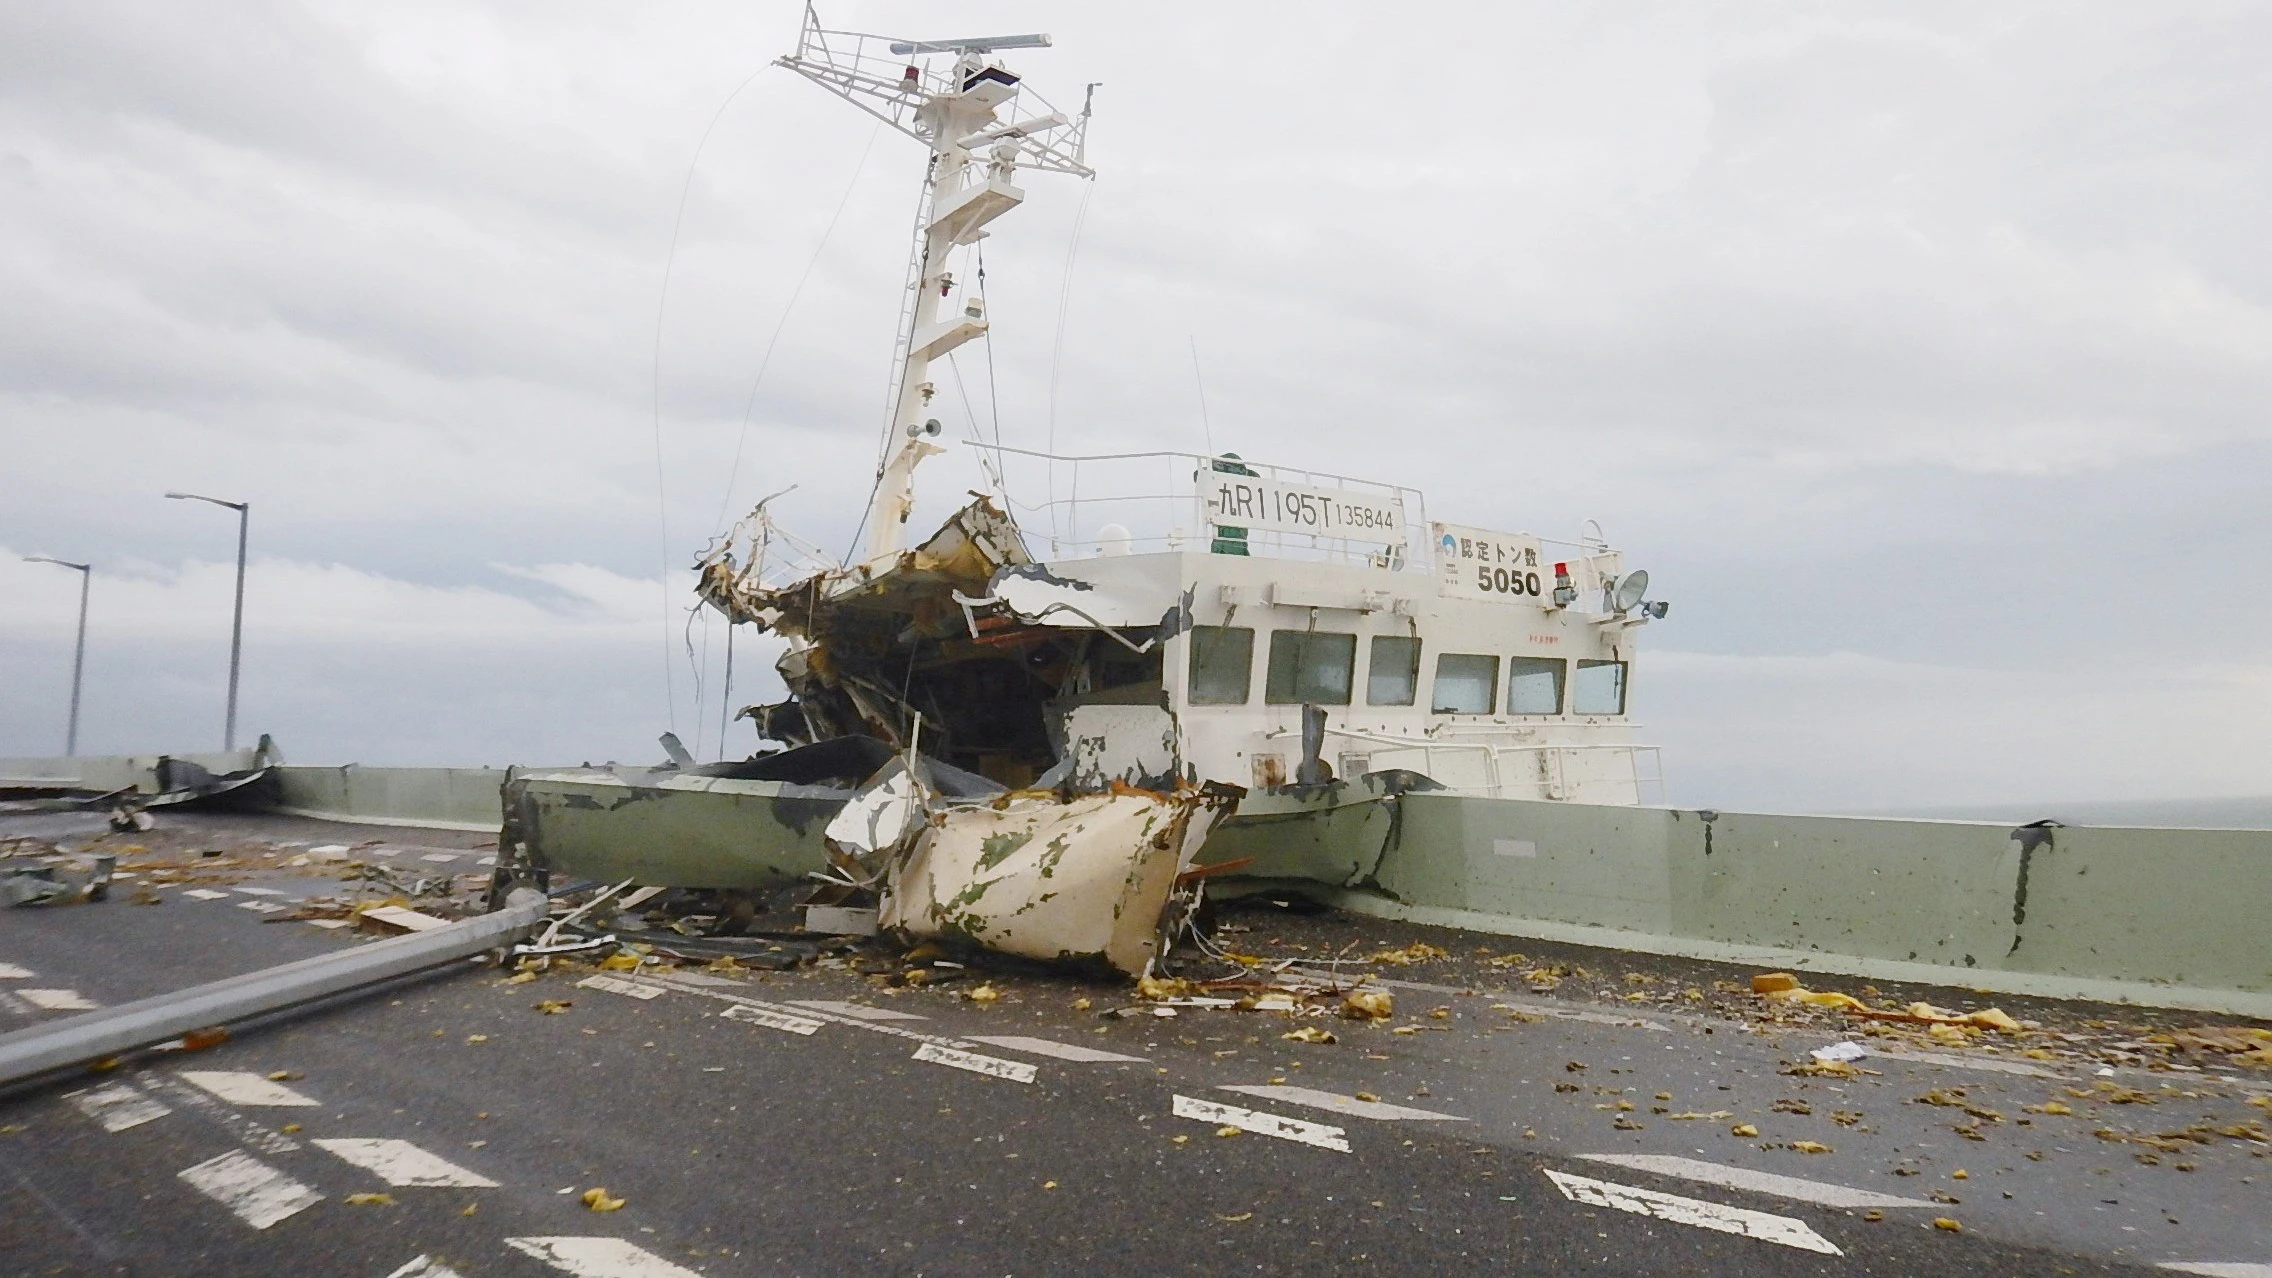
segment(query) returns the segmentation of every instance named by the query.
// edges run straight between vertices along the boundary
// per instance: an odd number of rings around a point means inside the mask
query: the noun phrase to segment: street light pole
[[[236,733],[247,545],[249,526],[249,502],[234,502],[190,493],[170,492],[164,495],[170,499],[199,500],[238,511],[240,523],[225,732],[225,750],[233,750]]]
[[[76,758],[89,594],[91,583],[91,565],[42,556],[26,557],[26,562],[47,563],[66,567],[82,572],[82,585],[75,650],[73,679],[67,733],[67,756]]]

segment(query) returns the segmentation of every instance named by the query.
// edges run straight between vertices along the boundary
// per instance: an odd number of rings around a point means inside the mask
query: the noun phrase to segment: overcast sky
[[[1675,608],[1647,632],[1635,703],[1681,804],[1799,809],[2264,793],[2272,748],[2271,470],[2272,208],[2272,8],[2237,5],[1779,5],[1112,5],[831,3],[828,25],[927,37],[1048,29],[1057,45],[1012,62],[1061,106],[1097,80],[1093,186],[1041,173],[987,246],[994,383],[1006,442],[1089,450],[1206,446],[1411,484],[1437,519],[1566,537],[1595,517]],[[678,645],[694,554],[757,496],[794,482],[780,518],[824,545],[850,541],[870,475],[921,151],[768,60],[793,46],[800,11],[788,3],[0,3],[0,756],[61,751],[78,582],[29,553],[95,561],[83,751],[211,749],[221,734],[234,528],[229,511],[161,499],[175,487],[253,502],[243,721],[299,761],[460,764],[654,758],[666,726],[716,755],[723,629],[695,627],[701,683]],[[925,519],[979,480],[966,451],[930,464]],[[767,695],[767,648],[742,643],[734,703]],[[991,418],[982,345],[956,357],[975,416]],[[666,305],[658,308],[682,188],[688,193]]]

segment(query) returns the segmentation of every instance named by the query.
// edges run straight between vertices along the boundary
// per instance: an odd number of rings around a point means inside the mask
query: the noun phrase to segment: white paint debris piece
[[[456,1165],[407,1141],[394,1139],[336,1138],[312,1140],[311,1144],[375,1174],[391,1186],[477,1188],[496,1187],[499,1182]]]
[[[493,856],[485,856],[477,860],[476,865],[484,867],[494,867],[497,859]]]
[[[350,850],[347,845],[337,844],[326,844],[313,847],[308,850],[312,854],[336,854],[345,853]]]
[[[285,891],[266,887],[240,887],[233,889],[242,894],[260,896],[287,896],[292,894]]]
[[[927,1020],[925,1016],[841,1001],[799,1000],[791,1002],[791,1006],[799,1006],[859,1019],[876,1021]]]
[[[282,912],[292,908],[280,903],[262,900],[236,902],[238,907],[265,914]]]
[[[1008,1060],[941,1046],[934,1043],[924,1043],[914,1054],[912,1059],[945,1065],[967,1071],[1027,1084],[1034,1082],[1037,1071],[1035,1066],[1029,1063]]]
[[[1079,1063],[1146,1062],[1147,1058],[1127,1055],[1027,1036],[1008,1035],[1004,1036],[971,1036],[973,1042]]]
[[[407,933],[428,931],[447,926],[448,920],[400,906],[385,905],[363,910],[358,916],[358,923],[367,930]]]
[[[53,1011],[90,1010],[98,1008],[99,1004],[88,999],[74,989],[46,989],[24,988],[16,991],[24,1000],[42,1009]]]
[[[343,919],[311,919],[306,921],[312,926],[329,930],[341,929],[351,926],[351,921]]]
[[[1735,1167],[1685,1157],[1662,1155],[1580,1154],[1583,1159],[1666,1176],[1778,1196],[1838,1208],[1928,1208],[1934,1205],[1926,1200],[1898,1197],[1844,1186]]]
[[[2209,1278],[2272,1278],[2272,1263],[2226,1262],[2172,1262],[2161,1262],[2156,1267],[2160,1269],[2199,1275]]]
[[[8,963],[0,963],[0,979],[30,979],[35,975],[32,970]]]
[[[1222,1090],[1292,1103],[1375,1120],[1387,1121],[1408,1120],[1434,1120],[1467,1121],[1463,1116],[1392,1104],[1292,1085],[1224,1085]]]
[[[1242,1131],[1279,1138],[1344,1153],[1351,1152],[1344,1129],[1184,1096],[1173,1095],[1172,1111],[1175,1116],[1237,1128]]]
[[[680,1267],[621,1239],[605,1237],[522,1237],[503,1240],[508,1246],[575,1278],[701,1278],[693,1271]]]
[[[387,1278],[463,1278],[457,1271],[427,1255],[420,1255],[388,1275]]]
[[[1848,1062],[1860,1059],[1870,1054],[1868,1049],[1858,1042],[1847,1040],[1813,1050],[1808,1054],[1815,1060],[1827,1062]]]
[[[1274,995],[1261,997],[1255,1004],[1255,1010],[1265,1012],[1294,1012],[1296,1003],[1289,997]]]
[[[225,899],[228,894],[224,892],[208,889],[195,888],[184,891],[185,896],[196,900],[207,901]]]
[[[172,1112],[169,1107],[128,1084],[118,1083],[91,1090],[72,1093],[66,1096],[74,1106],[109,1132],[118,1132],[158,1119]]]
[[[219,1202],[255,1229],[265,1229],[323,1199],[321,1194],[241,1151],[232,1151],[179,1172],[177,1176],[207,1196]]]
[[[576,982],[579,987],[595,989],[650,1001],[666,992],[663,988],[634,982],[606,975],[593,975]]]
[[[759,1025],[796,1034],[809,1036],[818,1031],[826,1022],[752,1006],[737,1004],[720,1013],[722,1018]]]
[[[461,859],[457,854],[445,853],[428,853],[419,858],[422,862],[435,863],[451,863]]]
[[[1568,1200],[1592,1206],[1605,1207],[1658,1219],[1747,1237],[1827,1255],[1844,1255],[1840,1249],[1798,1219],[1712,1203],[1545,1169],[1545,1173]]]
[[[319,1102],[295,1090],[251,1072],[239,1071],[178,1071],[178,1077],[229,1104],[252,1107],[315,1107]]]

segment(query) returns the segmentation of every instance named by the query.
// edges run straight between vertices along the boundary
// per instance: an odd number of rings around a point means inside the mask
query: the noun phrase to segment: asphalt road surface
[[[2272,1160],[2263,1141],[2265,1078],[1962,1054],[1866,1057],[1856,1078],[1784,1073],[1838,1035],[1650,1004],[1544,994],[1467,970],[1398,969],[1394,1023],[1328,1023],[1337,1043],[1290,1042],[1282,1013],[1134,1007],[1123,984],[1022,971],[906,990],[833,960],[783,973],[553,971],[523,983],[477,963],[238,1035],[211,1050],[148,1055],[111,1070],[0,1098],[0,1274],[662,1278],[673,1275],[1394,1273],[1974,1275],[2155,1272],[2272,1276]],[[0,914],[0,1028],[13,1029],[361,942],[351,931],[264,920],[339,885],[306,867],[236,874],[86,905]],[[154,838],[298,849],[338,844],[408,874],[480,873],[483,836],[176,814]],[[1253,946],[1336,948],[1342,934],[1504,950],[1509,941],[1369,922],[1250,913],[1228,916]],[[0,835],[87,836],[83,818],[0,818]],[[1706,971],[1593,952],[1599,965],[1691,981]],[[2093,1133],[2190,1129],[2208,1135],[2154,1146]]]

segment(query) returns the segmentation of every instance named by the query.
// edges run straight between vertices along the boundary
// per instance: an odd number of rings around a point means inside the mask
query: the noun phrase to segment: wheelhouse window
[[[1381,635],[1371,638],[1368,666],[1367,704],[1381,706],[1409,706],[1415,703],[1422,642],[1417,637]]]
[[[1567,661],[1562,658],[1510,657],[1506,709],[1510,715],[1559,715],[1562,710],[1564,686],[1567,675]]]
[[[1625,712],[1627,663],[1620,661],[1580,660],[1577,665],[1574,687],[1573,712],[1582,715],[1620,715]]]
[[[1444,714],[1489,714],[1493,712],[1500,659],[1494,655],[1445,653],[1439,655],[1432,696],[1432,712]]]
[[[1265,696],[1267,704],[1293,704],[1346,705],[1351,703],[1356,643],[1355,634],[1333,632],[1278,630],[1271,637]]]
[[[1246,703],[1250,695],[1255,630],[1243,627],[1194,626],[1190,633],[1189,700],[1192,705],[1237,705]]]

